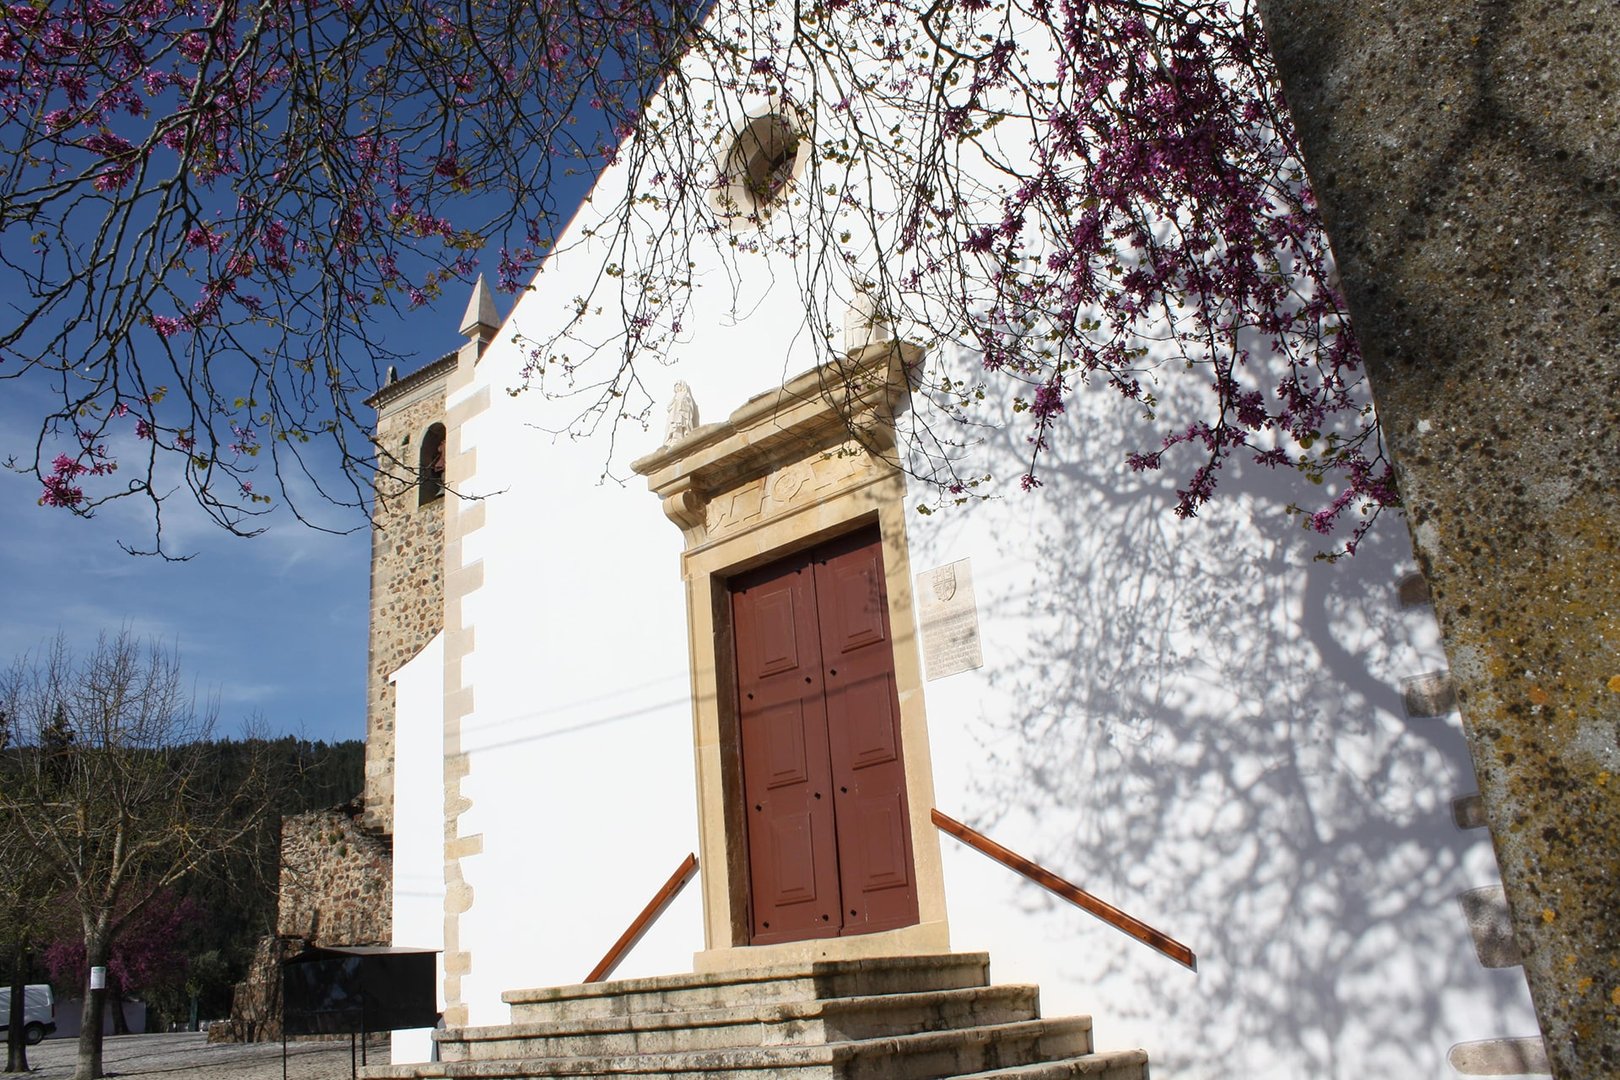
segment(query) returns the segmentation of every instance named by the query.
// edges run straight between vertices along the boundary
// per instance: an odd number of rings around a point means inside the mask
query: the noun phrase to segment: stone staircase
[[[439,1033],[440,1063],[370,1067],[361,1074],[374,1080],[401,1078],[695,1077],[705,1080],[739,1080],[849,1078],[853,1080],[923,1080],[929,1078],[1032,1080],[1090,1077],[1106,1080],[1147,1080],[1147,1057],[1141,1050],[1094,1053],[1089,1017],[1041,1019],[1036,986],[989,986],[986,953],[813,963],[722,974],[693,974],[507,992],[511,1024]]]

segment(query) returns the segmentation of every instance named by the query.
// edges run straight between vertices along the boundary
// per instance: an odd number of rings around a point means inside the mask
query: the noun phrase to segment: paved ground
[[[155,1080],[282,1080],[282,1049],[280,1043],[208,1045],[204,1033],[179,1033],[107,1037],[104,1046],[104,1065],[107,1076],[145,1078]],[[346,1038],[339,1042],[295,1042],[288,1045],[287,1080],[346,1080],[350,1075],[350,1044]],[[70,1080],[77,1045],[73,1039],[50,1039],[29,1049],[30,1076],[36,1080]],[[370,1064],[388,1063],[388,1036],[373,1036],[366,1055]],[[0,1047],[0,1065],[5,1060]]]

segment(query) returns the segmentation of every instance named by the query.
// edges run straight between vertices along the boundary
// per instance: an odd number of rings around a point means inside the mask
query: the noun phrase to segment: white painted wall
[[[990,950],[997,979],[1039,982],[1048,1013],[1093,1012],[1100,1046],[1147,1046],[1157,1074],[1179,1077],[1453,1077],[1444,1055],[1454,1042],[1537,1032],[1520,970],[1487,971],[1476,962],[1457,894],[1499,880],[1485,831],[1461,832],[1451,823],[1449,799],[1476,790],[1457,718],[1407,720],[1398,695],[1400,678],[1445,666],[1430,610],[1400,610],[1395,584],[1412,563],[1402,523],[1392,516],[1349,563],[1314,563],[1320,539],[1282,522],[1282,507],[1313,492],[1259,469],[1237,470],[1222,482],[1243,495],[1183,524],[1173,517],[1174,479],[1134,476],[1122,465],[1124,440],[1143,437],[1103,393],[1079,398],[1036,498],[1015,492],[961,514],[915,519],[910,535],[914,571],[970,557],[985,636],[986,667],[929,684],[927,699],[940,807],[1188,944],[1199,954],[1199,972],[1189,972],[949,840],[945,865],[955,947]],[[1014,467],[1020,447],[1009,441],[1004,457]]]
[[[443,815],[443,707],[444,635],[439,633],[391,677],[396,689],[395,734],[395,830],[393,847],[392,920],[393,946],[438,950],[443,948],[444,888]],[[431,1028],[392,1032],[391,1059],[394,1063],[428,1061],[432,1052]],[[442,1011],[442,955],[435,982]]]
[[[1319,543],[1282,518],[1284,504],[1320,493],[1258,469],[1226,469],[1222,504],[1187,524],[1170,515],[1177,478],[1128,474],[1122,456],[1152,439],[1105,390],[1076,399],[1036,495],[1016,490],[1026,449],[1017,427],[992,432],[965,454],[997,478],[988,502],[908,522],[913,570],[972,559],[986,666],[926,686],[939,806],[1194,947],[1201,969],[1188,972],[944,839],[953,945],[990,950],[997,979],[1039,981],[1047,1013],[1092,1012],[1101,1046],[1147,1046],[1157,1074],[1181,1077],[1451,1077],[1444,1055],[1453,1042],[1536,1031],[1521,973],[1477,965],[1456,894],[1498,880],[1486,836],[1451,825],[1448,800],[1474,789],[1457,719],[1407,720],[1397,680],[1442,665],[1431,616],[1397,608],[1395,582],[1411,561],[1402,523],[1392,516],[1348,564],[1313,563]],[[471,761],[459,834],[481,838],[481,852],[461,861],[475,900],[459,923],[473,966],[462,983],[474,1025],[505,1022],[502,990],[580,980],[697,840],[680,536],[627,463],[658,446],[661,430],[564,437],[578,399],[510,393],[525,356],[513,333],[545,337],[602,261],[581,232],[595,213],[589,206],[478,365],[476,383],[450,406],[487,390],[490,406],[462,429],[478,473],[464,494],[484,499],[485,524],[464,541],[464,565],[480,565],[484,583],[462,606],[476,645],[462,666],[475,700],[461,733]],[[792,262],[727,250],[701,256],[694,299],[667,366],[646,359],[639,372],[660,410],[676,377],[688,381],[707,421],[813,363]],[[681,971],[702,946],[698,890],[691,887],[631,956],[620,976]],[[581,340],[607,340],[607,317],[581,328]],[[1162,417],[1174,415],[1177,389],[1168,385]]]
[[[460,734],[471,765],[461,788],[470,805],[459,821],[461,836],[482,836],[482,854],[462,859],[462,871],[474,894],[474,908],[461,919],[462,944],[474,957],[462,986],[474,1024],[505,1021],[498,993],[518,986],[581,981],[697,841],[683,602],[678,577],[679,539],[638,477],[633,485],[597,481],[607,461],[598,442],[554,439],[538,428],[558,425],[565,407],[531,394],[512,399],[502,391],[515,382],[516,351],[496,341],[479,364],[480,381],[492,385],[491,408],[462,431],[479,462],[476,492],[485,495],[486,524],[463,541],[467,561],[481,563],[485,586],[462,603],[476,643],[462,670],[476,692]],[[699,940],[698,889],[684,895],[619,970],[621,975],[687,970]],[[558,259],[556,280],[566,285],[566,259]]]

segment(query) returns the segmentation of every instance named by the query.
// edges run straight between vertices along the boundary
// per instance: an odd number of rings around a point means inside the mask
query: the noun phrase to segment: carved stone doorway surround
[[[938,835],[928,815],[935,804],[905,526],[905,477],[896,464],[894,420],[908,399],[907,372],[916,370],[923,351],[914,345],[890,341],[858,348],[842,362],[823,365],[747,402],[723,422],[705,425],[669,446],[633,463],[685,536],[681,573],[686,586],[706,948],[693,959],[699,972],[761,967],[808,960],[943,953],[949,948]],[[740,747],[736,724],[734,655],[726,582],[732,576],[874,521],[880,530],[890,617],[919,907],[919,923],[905,928],[855,936],[750,946]]]

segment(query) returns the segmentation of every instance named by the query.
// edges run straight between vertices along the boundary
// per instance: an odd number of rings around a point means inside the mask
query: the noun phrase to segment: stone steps
[[[1121,1050],[1117,1051],[1102,1051],[1055,1061],[1008,1067],[959,1076],[952,1080],[1069,1080],[1076,1077],[1090,1077],[1102,1080],[1149,1080],[1147,1053],[1142,1050]]]
[[[988,984],[989,957],[985,952],[787,965],[736,972],[673,975],[599,983],[509,991],[502,995],[514,1023],[573,1020],[653,1012],[685,1012],[734,1006],[981,987]]]
[[[1094,1054],[1090,1017],[1041,1019],[1035,986],[988,986],[988,958],[983,954],[814,963],[723,974],[695,974],[510,992],[502,996],[513,1012],[510,1024],[438,1033],[440,1063],[370,1067],[362,1074],[374,1080],[512,1080],[547,1077],[701,1077],[705,1080],[922,1080],[951,1077],[1057,1080],[1068,1077],[1147,1080],[1146,1056],[1139,1051]]]
[[[949,1077],[1047,1058],[1062,1058],[1090,1053],[1090,1019],[1082,1017],[1057,1020],[1035,1020],[967,1029],[822,1044],[729,1047],[718,1049],[587,1057],[534,1057],[442,1062],[428,1066],[390,1066],[366,1071],[367,1077],[446,1077],[482,1080],[489,1078],[661,1076],[703,1075],[704,1080],[761,1080],[766,1077],[784,1080],[920,1080],[931,1077]]]
[[[647,1012],[574,1020],[523,1023],[461,1030],[439,1042],[442,1060],[495,1059],[504,1057],[599,1056],[732,1047],[854,1041],[888,1036],[1027,1021],[1039,1017],[1037,987],[1009,985],[745,1005],[679,1012]]]

